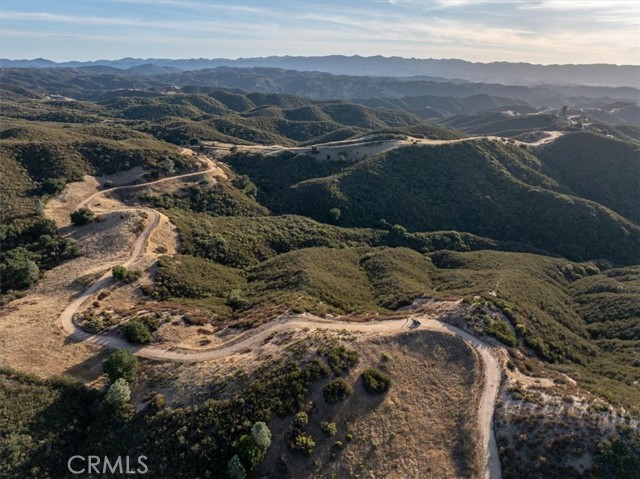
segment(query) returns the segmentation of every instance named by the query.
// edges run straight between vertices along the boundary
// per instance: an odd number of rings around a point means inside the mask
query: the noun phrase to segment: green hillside
[[[272,167],[270,178],[265,178],[258,167],[243,168],[240,161],[232,160],[238,171],[249,175],[273,211],[294,213],[328,222],[332,217],[332,210],[339,210],[339,225],[365,227],[379,225],[381,220],[406,227],[410,231],[458,230],[503,241],[520,242],[576,260],[605,258],[623,264],[631,264],[640,261],[640,228],[599,204],[562,193],[561,185],[537,171],[539,161],[522,149],[486,140],[479,140],[440,146],[415,146],[399,149],[363,161],[327,176],[305,179],[292,185],[293,175]],[[275,184],[282,177],[281,189]]]
[[[544,174],[567,186],[575,195],[595,201],[613,210],[637,224],[640,223],[640,149],[628,143],[589,133],[573,133],[562,137],[543,149],[539,155],[544,167]]]

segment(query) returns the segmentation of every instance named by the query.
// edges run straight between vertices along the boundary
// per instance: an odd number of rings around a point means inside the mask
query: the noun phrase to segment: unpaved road
[[[453,334],[468,342],[478,353],[484,368],[484,384],[479,403],[478,418],[481,437],[480,441],[484,446],[486,457],[485,479],[501,479],[501,471],[496,443],[492,426],[494,405],[497,397],[501,376],[500,364],[490,351],[490,346],[474,336],[460,329],[427,316],[420,317],[421,325],[417,328],[412,326],[412,316],[406,319],[377,321],[358,323],[324,319],[307,315],[302,315],[279,319],[241,335],[212,349],[195,352],[184,352],[173,348],[163,349],[157,346],[135,346],[117,337],[102,335],[92,335],[80,329],[73,321],[74,316],[85,302],[96,293],[110,284],[113,279],[109,270],[69,304],[59,316],[59,323],[71,340],[84,341],[114,349],[124,349],[144,358],[186,362],[197,362],[218,359],[259,346],[273,334],[286,330],[306,328],[384,334],[395,334],[411,329],[423,329]],[[151,235],[160,222],[161,214],[153,209],[132,207],[113,210],[108,212],[129,211],[136,210],[145,212],[150,216],[150,220],[132,246],[131,256],[122,264],[126,267],[136,262],[140,256],[144,254]],[[208,170],[165,178],[148,183],[116,187],[95,193],[81,202],[79,206],[87,205],[91,201],[101,195],[119,190],[139,188],[168,181],[200,175],[212,172],[219,168],[212,163],[212,167]]]

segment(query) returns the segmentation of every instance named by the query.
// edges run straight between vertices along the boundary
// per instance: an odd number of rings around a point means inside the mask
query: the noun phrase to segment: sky
[[[458,58],[476,62],[519,61],[539,64],[588,63],[640,64],[640,0],[256,0],[232,1],[197,0],[2,0],[0,4],[0,57],[14,59],[46,58],[56,61],[112,59],[127,57],[156,58],[233,58],[278,55],[376,55],[421,58]]]

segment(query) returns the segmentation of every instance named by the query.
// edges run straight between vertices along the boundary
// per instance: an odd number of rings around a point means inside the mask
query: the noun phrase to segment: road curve
[[[156,346],[141,346],[133,345],[122,339],[110,336],[86,333],[73,322],[73,318],[85,301],[113,281],[112,272],[108,271],[78,296],[63,310],[58,320],[60,325],[71,340],[84,341],[113,349],[125,349],[141,357],[157,360],[188,362],[197,362],[218,359],[261,345],[271,334],[286,330],[306,328],[328,330],[395,334],[411,328],[411,318],[356,323],[324,319],[305,315],[282,318],[245,333],[214,348],[195,352],[184,352],[171,347],[166,349]],[[491,354],[489,345],[478,338],[454,326],[422,315],[419,328],[456,335],[464,340],[477,351],[483,365],[485,379],[479,403],[478,417],[480,433],[480,442],[484,445],[486,465],[484,479],[501,479],[501,471],[497,447],[493,431],[493,411],[499,388],[501,376],[501,369],[498,360]],[[126,267],[136,262],[145,251],[151,234],[160,222],[161,214],[153,209],[141,207],[137,208],[132,207],[109,211],[109,212],[134,211],[145,211],[150,215],[151,219],[133,244],[130,257],[122,264]],[[213,166],[209,170],[169,177],[143,184],[121,186],[97,192],[81,202],[79,206],[86,205],[97,196],[117,190],[138,188],[167,181],[201,175],[214,171],[217,167]]]

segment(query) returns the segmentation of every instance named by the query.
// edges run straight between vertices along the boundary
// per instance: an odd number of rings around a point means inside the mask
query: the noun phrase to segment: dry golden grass
[[[482,379],[480,366],[474,350],[454,336],[431,331],[416,331],[390,336],[362,337],[349,346],[358,350],[360,358],[358,365],[347,378],[355,391],[348,399],[330,406],[322,398],[322,383],[312,386],[310,420],[306,433],[312,435],[316,443],[314,454],[309,458],[291,453],[284,447],[292,418],[272,422],[274,440],[265,460],[262,474],[275,474],[286,465],[291,477],[320,478],[334,477],[385,478],[410,479],[478,477],[480,473],[476,414]],[[359,374],[371,365],[388,371],[392,379],[391,389],[385,396],[373,396],[365,393]],[[339,432],[333,437],[327,437],[320,428],[321,421],[334,421]],[[342,441],[344,447],[338,451],[334,446],[334,441]],[[345,438],[348,433],[354,437],[350,442]]]

